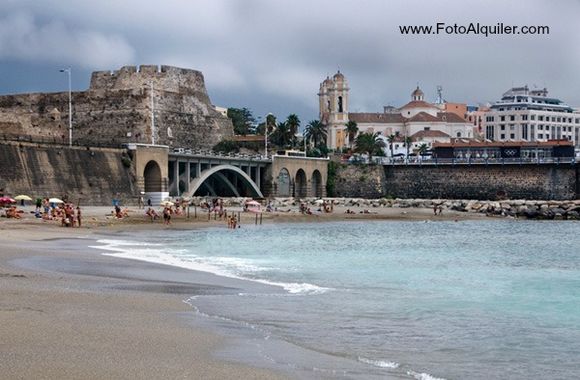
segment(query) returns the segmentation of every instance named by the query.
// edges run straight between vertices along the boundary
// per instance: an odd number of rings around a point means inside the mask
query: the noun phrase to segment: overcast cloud
[[[73,67],[73,88],[79,90],[87,89],[91,71],[116,69],[124,65],[165,64],[202,70],[213,103],[225,107],[249,107],[257,117],[271,111],[282,118],[296,112],[304,122],[318,117],[317,91],[320,82],[339,68],[347,77],[351,90],[351,111],[379,112],[386,103],[399,106],[408,101],[413,88],[418,82],[432,102],[435,98],[437,85],[443,85],[446,100],[474,104],[496,100],[512,85],[547,86],[551,94],[576,107],[580,107],[580,21],[580,1],[567,0],[489,1],[467,1],[303,0],[169,0],[154,3],[137,0],[84,2],[70,0],[50,1],[4,0],[0,5],[0,93],[66,90],[67,81],[57,69],[69,66]],[[465,24],[476,22],[493,25],[499,22],[512,25],[546,25],[550,27],[550,35],[462,36],[458,35],[406,36],[400,34],[398,25],[434,25],[438,22]]]

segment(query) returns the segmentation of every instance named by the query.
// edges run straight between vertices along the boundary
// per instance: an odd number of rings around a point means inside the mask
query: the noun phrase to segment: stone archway
[[[319,170],[314,170],[313,174],[312,175],[311,185],[313,193],[313,196],[318,198],[323,196],[322,180],[322,176]]]
[[[161,169],[159,165],[156,161],[152,160],[146,164],[143,175],[144,179],[144,189],[146,193],[161,192],[163,191],[163,182],[161,173]]]
[[[287,197],[291,196],[291,179],[289,171],[285,168],[282,168],[279,173],[276,179],[277,191],[277,196],[282,197]]]
[[[296,172],[295,181],[294,196],[297,198],[303,198],[307,197],[307,178],[305,173],[303,169],[300,169]]]

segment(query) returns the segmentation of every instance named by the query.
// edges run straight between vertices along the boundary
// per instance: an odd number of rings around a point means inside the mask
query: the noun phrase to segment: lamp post
[[[66,72],[68,75],[68,82],[69,102],[69,146],[73,147],[72,146],[72,100],[71,79],[71,67],[69,67],[65,69],[61,69],[60,72]]]
[[[264,133],[265,137],[265,157],[267,160],[268,156],[268,116],[272,115],[272,113],[268,113],[265,118],[265,129]]]

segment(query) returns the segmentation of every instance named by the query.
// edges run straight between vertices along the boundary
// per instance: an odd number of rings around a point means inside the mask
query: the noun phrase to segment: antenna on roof
[[[442,94],[443,87],[441,85],[437,85],[437,97],[436,104],[442,104],[444,103],[443,99]]]

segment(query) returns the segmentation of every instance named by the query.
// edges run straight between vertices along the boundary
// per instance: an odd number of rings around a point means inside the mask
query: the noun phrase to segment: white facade
[[[346,131],[346,124],[350,121],[356,122],[360,133],[368,132],[379,133],[383,136],[411,137],[419,132],[426,131],[438,131],[450,137],[459,138],[474,138],[473,126],[465,119],[451,112],[445,112],[443,104],[437,105],[424,101],[424,93],[417,87],[412,93],[410,102],[400,108],[386,107],[382,113],[355,113],[349,112],[348,84],[343,74],[339,72],[331,78],[327,77],[320,85],[319,98],[320,121],[327,126],[327,146],[332,149],[348,147],[353,144],[348,139],[348,135]]]
[[[580,147],[580,113],[558,99],[548,97],[548,89],[536,90],[530,90],[527,86],[514,88],[503,94],[502,99],[492,105],[489,111],[485,112],[484,125],[484,136],[487,140],[498,141],[518,140],[531,141],[545,141],[553,139],[566,139],[573,142],[576,147]]]

